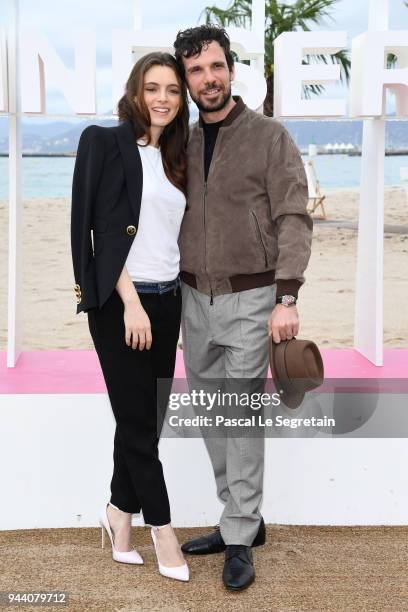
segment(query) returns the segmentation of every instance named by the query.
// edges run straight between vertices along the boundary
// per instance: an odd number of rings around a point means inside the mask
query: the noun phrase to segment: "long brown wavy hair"
[[[181,92],[181,102],[179,110],[173,121],[164,128],[159,140],[165,174],[171,183],[179,189],[186,195],[186,168],[187,164],[186,151],[188,135],[189,112],[186,86],[180,74],[180,70],[174,57],[168,53],[158,52],[152,52],[139,59],[134,66],[130,74],[125,87],[125,93],[118,103],[118,111],[119,121],[131,121],[133,125],[136,139],[146,137],[147,145],[151,143],[150,120],[150,114],[144,100],[144,77],[146,72],[154,66],[166,66],[171,68],[175,73]],[[136,95],[137,101],[133,100]]]

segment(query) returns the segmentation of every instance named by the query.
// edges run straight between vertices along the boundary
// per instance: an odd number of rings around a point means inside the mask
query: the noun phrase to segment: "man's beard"
[[[224,90],[221,101],[217,104],[215,106],[210,103],[208,106],[200,102],[200,100],[195,98],[190,94],[191,97],[200,112],[209,113],[219,112],[225,108],[230,100],[231,96],[231,85],[230,83],[226,90]],[[213,87],[207,88],[212,89]]]

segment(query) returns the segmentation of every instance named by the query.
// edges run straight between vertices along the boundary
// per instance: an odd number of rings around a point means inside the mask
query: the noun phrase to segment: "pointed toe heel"
[[[154,527],[151,530],[151,535],[155,550],[158,566],[160,574],[168,578],[169,578],[185,582],[189,581],[189,569],[187,563],[180,566],[172,567],[168,567],[161,564],[158,557],[157,553],[156,540],[156,536],[154,532]]]
[[[130,551],[121,552],[116,550],[114,544],[113,532],[110,526],[107,514],[107,506],[105,506],[101,512],[99,519],[99,523],[101,527],[101,540],[102,548],[104,548],[105,542],[105,530],[108,535],[111,543],[112,549],[112,557],[116,562],[138,565],[144,564],[142,557],[134,548]]]

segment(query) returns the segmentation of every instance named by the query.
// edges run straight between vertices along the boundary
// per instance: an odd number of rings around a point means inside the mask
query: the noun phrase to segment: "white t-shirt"
[[[178,237],[186,203],[185,195],[169,181],[164,171],[160,149],[150,145],[139,147],[143,170],[143,187],[138,230],[131,247],[125,264],[130,276],[133,281],[149,282],[162,282],[174,280],[179,274],[180,255],[178,245]]]

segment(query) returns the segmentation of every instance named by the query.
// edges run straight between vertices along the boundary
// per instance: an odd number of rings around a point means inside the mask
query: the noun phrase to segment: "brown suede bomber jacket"
[[[191,129],[188,150],[188,184],[187,207],[182,224],[179,239],[181,258],[180,269],[195,275],[197,289],[204,294],[215,296],[232,292],[230,277],[244,274],[254,274],[274,270],[278,296],[288,294],[297,296],[310,257],[313,222],[306,209],[308,200],[307,180],[300,153],[288,132],[280,122],[250,110],[239,97],[234,97],[236,104],[223,122],[217,137],[207,181],[204,180],[204,138],[201,118]]]

